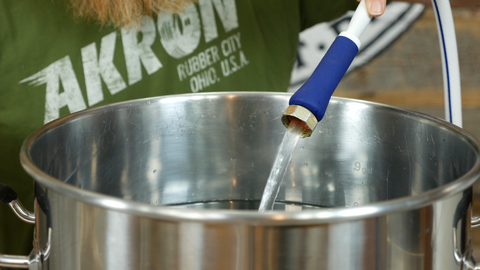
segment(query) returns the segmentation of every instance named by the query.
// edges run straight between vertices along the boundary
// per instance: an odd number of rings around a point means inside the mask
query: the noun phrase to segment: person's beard
[[[157,15],[161,12],[174,13],[180,13],[188,3],[194,2],[197,0],[70,0],[70,4],[74,14],[76,17],[98,22],[103,25],[112,25],[117,27],[132,26],[139,26],[141,20],[144,15],[151,16]]]

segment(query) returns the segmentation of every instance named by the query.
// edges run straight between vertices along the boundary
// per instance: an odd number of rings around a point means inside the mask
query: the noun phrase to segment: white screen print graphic
[[[104,100],[104,91],[102,83],[106,86],[108,92],[113,95],[125,90],[130,86],[142,80],[142,66],[149,76],[163,69],[162,62],[152,49],[152,45],[159,41],[169,57],[186,60],[176,66],[179,81],[188,80],[192,92],[197,92],[220,81],[220,68],[224,77],[228,76],[249,63],[245,55],[241,50],[240,32],[235,32],[239,27],[236,5],[236,0],[199,0],[197,4],[188,6],[182,15],[162,14],[156,22],[150,17],[143,17],[140,29],[128,28],[123,28],[119,31],[110,33],[101,38],[99,50],[96,41],[80,49],[83,71],[85,78],[85,98],[79,83],[69,55],[63,57],[49,65],[40,71],[20,81],[33,86],[46,85],[44,124],[60,117],[60,109],[66,106],[70,113],[82,110],[99,103]],[[114,56],[118,35],[121,35],[122,47],[127,72],[126,76],[122,76],[114,62]],[[219,36],[216,15],[228,37],[200,52],[196,52],[202,35],[206,43],[216,41]],[[213,65],[217,63],[219,72]]]

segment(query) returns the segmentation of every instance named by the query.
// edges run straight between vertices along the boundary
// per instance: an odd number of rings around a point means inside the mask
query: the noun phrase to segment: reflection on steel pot
[[[333,97],[326,115],[311,137],[300,141],[278,196],[277,211],[262,213],[256,211],[278,145],[285,131],[280,119],[289,98],[289,94],[245,93],[221,93],[170,96],[132,101],[95,108],[71,115],[47,124],[27,139],[21,152],[22,165],[35,181],[35,203],[36,231],[32,255],[27,261],[32,269],[180,269],[194,270],[257,269],[465,269],[476,266],[471,255],[471,215],[472,185],[480,177],[479,142],[463,130],[436,118],[377,104]]]

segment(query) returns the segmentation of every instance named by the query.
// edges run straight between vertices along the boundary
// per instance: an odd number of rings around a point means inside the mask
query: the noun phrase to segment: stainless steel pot
[[[480,143],[462,129],[433,117],[383,105],[349,99],[333,98],[324,119],[311,137],[303,140],[298,145],[278,197],[277,211],[262,213],[256,211],[277,148],[285,131],[280,119],[290,94],[254,93],[206,93],[135,100],[91,109],[62,118],[45,125],[26,140],[20,154],[23,167],[35,180],[35,231],[34,248],[30,258],[0,256],[1,263],[38,269],[184,269],[190,270],[261,269],[480,269],[472,259],[470,228],[479,224],[478,218],[471,218],[472,184],[480,178]],[[13,201],[11,205],[24,219],[34,218]]]

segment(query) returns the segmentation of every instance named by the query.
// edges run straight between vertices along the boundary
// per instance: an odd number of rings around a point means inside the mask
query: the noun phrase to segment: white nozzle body
[[[352,18],[346,31],[340,33],[340,36],[344,36],[349,38],[356,43],[357,47],[360,48],[361,44],[359,38],[364,31],[371,20],[373,16],[370,16],[366,7],[365,0],[362,0],[359,4]]]

